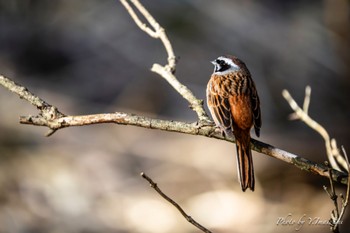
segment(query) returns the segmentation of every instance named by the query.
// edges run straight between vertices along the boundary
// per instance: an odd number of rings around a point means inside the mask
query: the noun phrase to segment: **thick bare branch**
[[[62,114],[57,108],[45,102],[27,90],[27,89],[17,84],[5,77],[0,76],[0,84],[20,96],[20,98],[25,99],[35,106],[40,106],[45,103],[45,108],[39,108],[40,114],[36,116],[20,116],[20,123],[51,128],[50,135],[60,129],[68,127],[107,123],[114,123],[122,125],[131,125],[145,128],[162,130],[171,132],[175,132],[193,135],[197,135],[214,138],[231,142],[235,142],[234,138],[223,137],[221,133],[215,130],[215,126],[212,124],[202,124],[202,122],[198,122],[190,123],[177,121],[156,119],[130,114],[120,112],[77,116],[70,116]],[[329,177],[328,168],[322,164],[318,164],[296,155],[274,147],[270,145],[257,140],[251,139],[251,148],[256,151],[270,156],[293,165],[299,168],[322,176]],[[345,184],[347,184],[347,174],[334,170],[332,170],[332,180]],[[48,111],[44,115],[43,111]],[[33,99],[38,101],[29,101]]]

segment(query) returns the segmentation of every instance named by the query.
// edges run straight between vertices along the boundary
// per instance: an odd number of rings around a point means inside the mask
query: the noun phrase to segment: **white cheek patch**
[[[229,69],[232,70],[238,71],[240,69],[239,66],[234,63],[231,59],[224,57],[219,57],[218,59],[225,61],[226,63],[230,65],[231,68]]]

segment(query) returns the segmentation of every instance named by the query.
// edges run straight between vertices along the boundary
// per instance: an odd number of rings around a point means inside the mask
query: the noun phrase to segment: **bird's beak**
[[[215,65],[217,64],[215,60],[211,61],[212,64]]]

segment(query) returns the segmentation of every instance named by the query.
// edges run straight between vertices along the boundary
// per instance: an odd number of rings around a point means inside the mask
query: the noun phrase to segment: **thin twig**
[[[142,171],[141,175],[144,179],[148,181],[151,187],[162,197],[171,204],[183,215],[186,220],[196,227],[202,231],[207,233],[211,233],[212,232],[200,224],[196,221],[183,210],[182,207],[173,200],[163,192],[153,180],[143,172]]]
[[[335,233],[339,232],[339,227],[342,222],[344,216],[348,203],[350,192],[350,179],[348,179],[346,194],[345,198],[341,195],[342,200],[341,205],[341,209],[339,214],[339,212],[338,203],[335,203],[335,209],[333,212],[334,217],[332,223],[334,224],[330,227],[333,231]],[[344,147],[342,145],[342,151],[348,166],[348,170],[350,170],[350,165],[348,157]],[[332,179],[331,182],[331,186],[332,188],[333,183]]]
[[[153,30],[144,23],[142,22],[133,9],[129,4],[127,0],[120,0],[122,4],[126,9],[139,28],[144,31],[149,35],[154,38],[160,39],[163,44],[166,51],[168,55],[168,67],[173,74],[175,72],[176,64],[176,57],[175,55],[171,44],[164,29],[160,25],[153,17],[143,5],[137,0],[130,0],[130,1],[134,6],[145,18],[151,26]]]
[[[345,199],[344,198],[342,194],[340,194],[341,200],[341,209],[339,212],[338,196],[335,189],[333,182],[335,182],[331,179],[329,179],[330,185],[330,191],[326,186],[322,186],[332,201],[334,206],[334,210],[332,210],[331,215],[330,223],[331,229],[333,233],[339,233],[339,227],[341,223],[342,225],[342,220],[348,203],[350,188],[350,183],[348,179],[346,194]],[[342,147],[343,152],[346,160],[350,170],[350,165],[344,147]],[[329,177],[333,176],[332,175],[332,170],[328,163],[325,165],[329,167]]]
[[[335,208],[331,213],[331,217],[330,221],[331,229],[333,229],[333,232],[337,232],[339,231],[335,231],[336,222],[338,221],[339,215],[338,199],[338,195],[336,193],[332,178],[331,180],[330,178],[329,180],[330,184],[330,190],[325,186],[324,185],[324,189],[327,193],[332,201]],[[330,166],[329,168],[329,177],[333,176],[332,175],[332,170]],[[328,162],[326,165],[329,166]]]
[[[27,101],[34,106],[39,110],[40,110],[40,117],[42,117],[48,120],[60,118],[65,116],[64,114],[60,112],[57,108],[47,103],[43,100],[37,96],[32,93],[25,87],[16,83],[10,79],[0,75],[0,84],[6,88],[7,89],[16,94],[22,99],[26,100]]]
[[[145,32],[150,36],[154,38],[159,38],[159,33],[156,29],[155,25],[154,24],[155,21],[151,15],[146,11],[145,13],[144,9],[143,11],[144,7],[139,7],[140,12],[142,11],[144,16],[146,15],[149,17],[147,18],[148,22],[153,22],[153,24],[150,24],[153,26],[154,30],[153,30],[146,25],[146,24],[142,22],[133,9],[126,0],[120,0],[120,1],[126,9],[127,11],[140,29]],[[154,20],[151,20],[152,19]]]
[[[336,169],[340,171],[342,169],[337,165],[340,164],[345,170],[349,171],[345,160],[340,154],[338,148],[337,150],[335,139],[331,139],[326,129],[314,120],[308,115],[308,110],[310,101],[311,89],[308,85],[305,91],[305,97],[303,107],[304,107],[302,110],[287,90],[283,90],[282,95],[286,99],[290,106],[294,111],[292,115],[291,119],[298,119],[302,121],[311,128],[320,134],[323,138],[325,142],[326,150],[328,159],[332,168]]]
[[[311,88],[310,86],[306,86],[305,91],[305,96],[303,105],[303,109],[306,114],[308,114],[308,111],[311,99]]]

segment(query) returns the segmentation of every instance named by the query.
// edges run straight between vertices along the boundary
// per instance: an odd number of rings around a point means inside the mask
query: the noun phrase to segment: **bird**
[[[214,70],[207,85],[206,94],[208,108],[217,128],[222,132],[223,136],[235,137],[236,141],[237,157],[237,167],[240,184],[243,192],[248,188],[252,191],[254,191],[255,182],[253,160],[250,145],[251,138],[250,131],[253,126],[256,136],[260,137],[260,130],[262,123],[259,97],[256,88],[255,84],[248,69],[243,61],[236,57],[231,55],[223,55],[211,62],[214,66]]]

